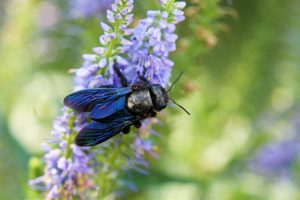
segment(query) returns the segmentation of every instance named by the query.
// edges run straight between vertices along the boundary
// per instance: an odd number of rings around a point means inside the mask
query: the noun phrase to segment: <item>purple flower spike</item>
[[[55,141],[54,145],[43,144],[46,152],[45,157],[46,166],[44,175],[29,182],[36,184],[44,184],[48,189],[48,193],[46,199],[70,199],[73,197],[78,197],[85,200],[85,191],[91,191],[97,187],[92,182],[96,169],[90,162],[94,154],[87,148],[82,148],[73,144],[75,137],[82,128],[87,122],[87,116],[83,113],[75,114],[67,108],[63,108],[62,115],[55,120],[52,133],[54,138],[50,141]],[[118,1],[113,5],[114,11],[108,11],[108,21],[115,22],[119,25],[118,31],[114,30],[110,25],[102,23],[100,24],[104,31],[104,33],[100,38],[101,47],[97,47],[93,49],[96,54],[88,54],[82,55],[85,61],[82,67],[77,70],[75,74],[75,82],[74,91],[90,88],[98,87],[104,85],[113,85],[112,79],[105,78],[105,74],[99,74],[99,70],[104,68],[107,72],[108,67],[112,65],[114,54],[113,48],[118,48],[118,46],[112,46],[111,43],[116,44],[116,38],[126,41],[123,37],[121,30],[126,30],[133,17],[130,13],[133,7],[133,1]],[[119,56],[118,61],[124,64],[127,61]],[[122,10],[120,14],[118,10]],[[119,44],[121,48],[123,44]]]
[[[184,19],[183,11],[179,10],[185,7],[185,2],[178,2],[172,5],[170,10],[156,11],[147,11],[147,18],[141,20],[138,26],[136,27],[132,37],[132,45],[125,49],[128,54],[132,64],[140,74],[145,74],[145,77],[153,83],[161,84],[164,87],[168,86],[171,75],[172,68],[174,64],[169,58],[169,53],[176,50],[176,41],[178,37],[174,32],[175,30],[175,24],[176,24]],[[163,6],[169,2],[167,1],[160,1]]]

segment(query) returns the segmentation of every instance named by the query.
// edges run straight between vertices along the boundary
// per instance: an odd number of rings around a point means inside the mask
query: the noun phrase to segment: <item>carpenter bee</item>
[[[188,114],[191,114],[169,97],[168,92],[178,80],[182,74],[182,72],[167,91],[159,84],[150,84],[147,79],[140,75],[138,81],[129,86],[128,82],[115,63],[113,68],[120,79],[123,87],[117,88],[104,87],[92,89],[86,89],[72,93],[64,98],[64,104],[68,107],[79,112],[89,112],[89,116],[92,121],[83,128],[76,137],[75,141],[78,146],[93,146],[101,143],[109,139],[115,135],[121,132],[125,134],[129,133],[132,125],[140,129],[142,120],[151,117],[155,117],[157,112],[158,112],[165,108],[170,100],[180,107]]]

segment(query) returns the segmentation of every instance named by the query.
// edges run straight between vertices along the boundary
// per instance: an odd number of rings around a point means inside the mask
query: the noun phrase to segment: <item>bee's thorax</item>
[[[153,106],[150,93],[149,90],[140,90],[138,91],[134,91],[128,96],[127,103],[127,107],[130,112],[136,115],[145,117],[149,115],[151,113]]]

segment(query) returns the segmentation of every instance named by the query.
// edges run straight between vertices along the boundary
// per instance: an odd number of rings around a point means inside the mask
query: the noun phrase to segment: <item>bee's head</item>
[[[169,97],[166,91],[161,85],[157,84],[154,84],[150,86],[150,89],[151,97],[155,112],[156,111],[160,111],[166,107],[169,99]]]

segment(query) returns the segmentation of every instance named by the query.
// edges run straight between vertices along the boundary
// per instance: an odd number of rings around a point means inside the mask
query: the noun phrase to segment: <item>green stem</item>
[[[101,197],[103,198],[110,194],[115,187],[116,187],[116,183],[115,180],[112,179],[111,175],[113,172],[114,171],[120,171],[122,168],[124,164],[123,161],[120,161],[120,155],[122,151],[122,150],[126,144],[122,141],[118,141],[118,145],[117,148],[113,148],[115,144],[116,143],[112,143],[110,148],[106,149],[110,152],[107,152],[107,156],[108,155],[105,159],[105,162],[109,167],[108,171],[107,171],[99,176],[98,182],[101,187]]]
[[[73,143],[74,137],[75,133],[74,135],[74,129],[73,131],[75,121],[77,117],[77,113],[76,113],[72,116],[71,117],[69,121],[68,126],[70,130],[70,133],[67,137],[67,144],[68,142],[66,152],[65,156],[67,160],[68,159],[69,159],[71,155],[71,144]],[[70,115],[72,112],[73,111],[70,111]]]
[[[120,40],[121,31],[120,30],[120,26],[122,23],[123,19],[119,19],[121,20],[117,20],[114,24],[113,28],[114,30],[114,34],[115,32],[116,36],[110,43],[108,47],[108,49],[105,55],[105,56],[107,60],[111,57],[114,56],[112,52],[113,52],[113,48],[114,50],[116,46],[119,42]],[[121,6],[120,10],[121,10],[126,6],[124,5],[123,6]],[[123,1],[123,2],[125,5],[126,1]]]
[[[174,2],[174,0],[169,0],[167,4],[166,5],[166,11],[169,13],[171,13],[172,9],[172,6]]]
[[[114,26],[114,29],[116,34],[116,38],[113,39],[109,45],[108,50],[105,56],[107,59],[112,56],[112,52],[119,40],[119,33],[120,35],[119,28],[119,24],[117,21]]]

